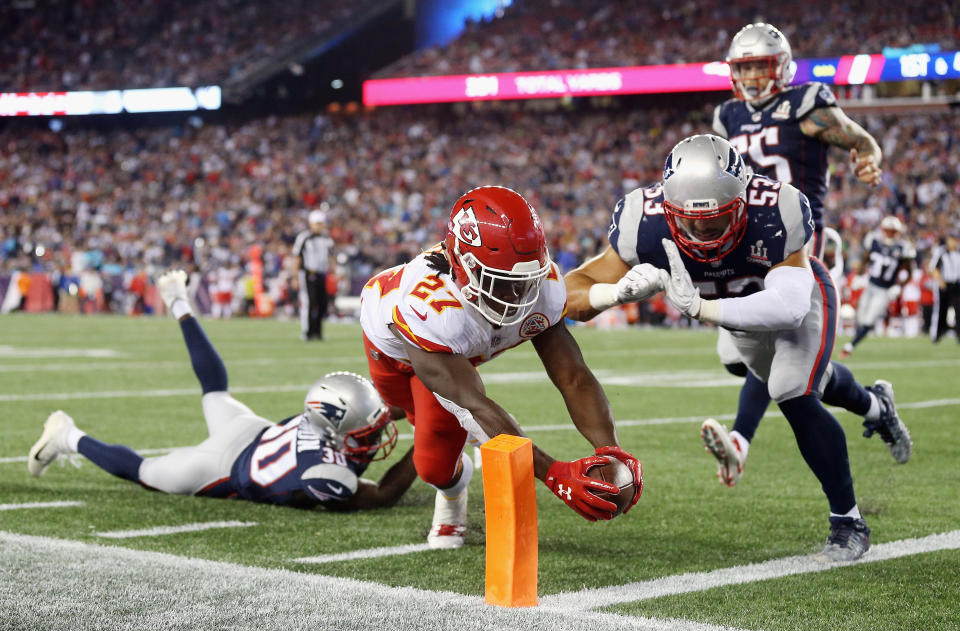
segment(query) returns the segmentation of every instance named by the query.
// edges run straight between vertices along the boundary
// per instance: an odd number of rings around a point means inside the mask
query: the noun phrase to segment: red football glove
[[[595,452],[597,456],[606,456],[613,457],[619,460],[629,468],[633,475],[635,488],[634,496],[629,506],[622,512],[625,514],[635,505],[641,496],[643,488],[642,469],[641,463],[633,456],[618,446],[607,446],[596,448]]]
[[[589,521],[606,520],[612,519],[617,509],[616,505],[593,494],[590,489],[615,494],[619,491],[616,486],[587,476],[586,471],[594,466],[605,464],[605,459],[591,456],[570,462],[555,461],[548,470],[545,484],[570,507]]]

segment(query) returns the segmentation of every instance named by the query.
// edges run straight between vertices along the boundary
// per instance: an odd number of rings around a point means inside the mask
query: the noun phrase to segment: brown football
[[[600,491],[591,491],[596,495],[617,505],[616,515],[620,515],[631,503],[635,490],[632,474],[627,466],[615,458],[606,457],[607,463],[593,467],[586,472],[589,477],[605,481],[620,488],[619,493],[615,495]]]

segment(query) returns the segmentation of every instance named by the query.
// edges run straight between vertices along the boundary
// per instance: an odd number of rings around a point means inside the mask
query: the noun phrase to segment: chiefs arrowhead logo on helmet
[[[539,289],[550,270],[550,259],[542,226],[536,212],[522,196],[507,187],[484,186],[469,191],[455,203],[451,213],[444,245],[454,279],[467,302],[481,313],[488,321],[498,327],[519,323],[532,311],[539,297]]]
[[[482,245],[481,237],[479,231],[477,219],[472,207],[466,206],[459,210],[451,220],[452,225],[450,229],[460,240],[471,246],[477,247]]]

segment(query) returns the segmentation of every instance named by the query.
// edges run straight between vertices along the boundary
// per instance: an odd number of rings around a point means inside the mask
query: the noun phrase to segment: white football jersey
[[[390,323],[409,342],[427,351],[464,355],[476,366],[486,362],[502,352],[536,336],[562,320],[566,312],[566,294],[565,285],[555,264],[541,287],[538,300],[530,314],[519,323],[497,328],[486,320],[473,306],[469,305],[454,281],[448,274],[440,275],[427,265],[426,252],[407,263],[381,272],[368,281],[361,294],[361,325],[365,334],[378,349],[392,358],[409,363],[405,346],[389,328]]]

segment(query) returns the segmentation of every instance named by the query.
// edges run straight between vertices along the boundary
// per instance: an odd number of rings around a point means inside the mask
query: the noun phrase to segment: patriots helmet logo
[[[665,181],[671,177],[675,172],[673,164],[673,157],[672,152],[667,157],[664,165],[662,177],[663,181]]]
[[[345,407],[342,407],[328,401],[320,401],[319,403],[320,410],[317,410],[336,427],[338,427],[340,423],[345,417],[347,411]]]

